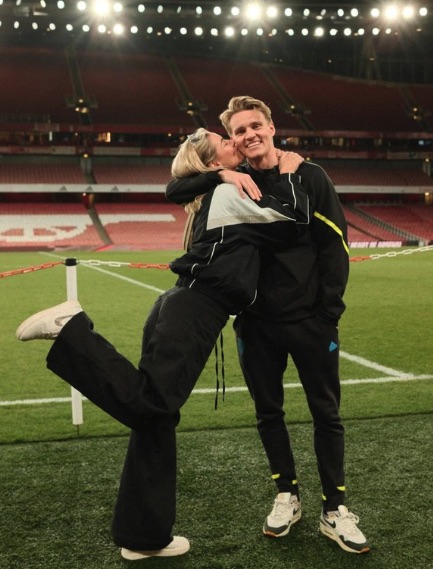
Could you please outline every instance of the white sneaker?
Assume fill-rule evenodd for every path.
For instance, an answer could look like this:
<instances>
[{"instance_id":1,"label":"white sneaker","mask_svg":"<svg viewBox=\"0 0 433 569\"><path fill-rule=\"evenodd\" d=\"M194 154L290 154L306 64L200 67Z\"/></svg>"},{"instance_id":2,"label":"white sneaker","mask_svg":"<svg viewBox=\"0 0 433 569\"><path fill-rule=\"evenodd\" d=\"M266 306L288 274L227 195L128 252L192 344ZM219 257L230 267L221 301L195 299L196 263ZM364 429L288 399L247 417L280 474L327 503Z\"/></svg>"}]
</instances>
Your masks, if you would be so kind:
<instances>
[{"instance_id":1,"label":"white sneaker","mask_svg":"<svg viewBox=\"0 0 433 569\"><path fill-rule=\"evenodd\" d=\"M121 556L125 559L132 561L153 557L170 557L182 555L188 552L190 548L190 543L186 538L178 536L174 536L172 542L164 548L159 550L139 551L132 550L125 548L121 548Z\"/></svg>"},{"instance_id":2,"label":"white sneaker","mask_svg":"<svg viewBox=\"0 0 433 569\"><path fill-rule=\"evenodd\" d=\"M339 505L337 511L333 511L321 515L319 528L321 533L338 543L340 547L346 551L360 554L368 552L370 547L366 538L358 528L359 517L348 510L344 505Z\"/></svg>"},{"instance_id":3,"label":"white sneaker","mask_svg":"<svg viewBox=\"0 0 433 569\"><path fill-rule=\"evenodd\" d=\"M17 339L24 341L36 339L55 339L58 335L63 327L73 316L82 311L80 303L76 300L72 300L63 303L37 313L28 318L20 324L16 332Z\"/></svg>"},{"instance_id":4,"label":"white sneaker","mask_svg":"<svg viewBox=\"0 0 433 569\"><path fill-rule=\"evenodd\" d=\"M263 533L268 536L273 537L282 537L288 534L292 525L301 519L301 506L297 497L288 492L284 493L279 493L274 502L274 506L271 513L266 519L263 528Z\"/></svg>"}]
</instances>

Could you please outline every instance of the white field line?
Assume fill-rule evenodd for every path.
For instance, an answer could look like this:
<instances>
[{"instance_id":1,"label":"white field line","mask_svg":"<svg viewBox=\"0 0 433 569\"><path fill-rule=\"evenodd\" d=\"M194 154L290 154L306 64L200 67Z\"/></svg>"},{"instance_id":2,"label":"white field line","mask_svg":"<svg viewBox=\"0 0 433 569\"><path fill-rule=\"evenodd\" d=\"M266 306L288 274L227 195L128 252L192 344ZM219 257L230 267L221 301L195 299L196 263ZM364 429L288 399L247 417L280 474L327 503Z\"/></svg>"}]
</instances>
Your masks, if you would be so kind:
<instances>
[{"instance_id":1,"label":"white field line","mask_svg":"<svg viewBox=\"0 0 433 569\"><path fill-rule=\"evenodd\" d=\"M395 376L376 378L356 379L342 380L340 385L352 385L375 384L429 380L433 380L433 375L413 375L405 374L404 378ZM71 397L60 397L56 398L51 398L31 399L4 401L0 401L0 407L34 405L61 403L71 403ZM215 394L215 388L193 389L192 395L200 395ZM226 387L224 392L229 393L247 392L246 386L238 386L236 387ZM284 384L284 388L289 389L302 387L300 383L288 383ZM86 401L87 398L82 399Z\"/></svg>"}]
</instances>

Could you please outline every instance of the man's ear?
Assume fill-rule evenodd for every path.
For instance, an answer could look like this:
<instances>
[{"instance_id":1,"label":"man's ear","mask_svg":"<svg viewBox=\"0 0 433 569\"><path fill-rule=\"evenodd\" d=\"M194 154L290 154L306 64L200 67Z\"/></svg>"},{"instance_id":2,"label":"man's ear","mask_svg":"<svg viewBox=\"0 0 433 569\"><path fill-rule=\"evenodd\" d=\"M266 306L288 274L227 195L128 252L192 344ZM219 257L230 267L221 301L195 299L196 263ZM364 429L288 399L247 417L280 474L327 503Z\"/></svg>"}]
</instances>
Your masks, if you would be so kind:
<instances>
[{"instance_id":1,"label":"man's ear","mask_svg":"<svg viewBox=\"0 0 433 569\"><path fill-rule=\"evenodd\" d=\"M270 121L269 126L272 132L273 137L274 136L276 131L273 121Z\"/></svg>"}]
</instances>

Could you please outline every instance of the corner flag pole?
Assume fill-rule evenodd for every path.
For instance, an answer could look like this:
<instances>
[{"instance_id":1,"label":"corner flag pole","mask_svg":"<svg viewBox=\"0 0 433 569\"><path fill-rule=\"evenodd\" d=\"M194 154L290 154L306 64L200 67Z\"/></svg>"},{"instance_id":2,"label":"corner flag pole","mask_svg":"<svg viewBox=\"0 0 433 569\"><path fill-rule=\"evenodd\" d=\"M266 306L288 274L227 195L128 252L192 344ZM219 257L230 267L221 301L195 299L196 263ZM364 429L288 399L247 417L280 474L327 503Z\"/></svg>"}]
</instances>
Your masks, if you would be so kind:
<instances>
[{"instance_id":1,"label":"corner flag pole","mask_svg":"<svg viewBox=\"0 0 433 569\"><path fill-rule=\"evenodd\" d=\"M77 279L77 261L74 257L65 259L66 270L67 300L78 300ZM71 386L72 419L73 425L77 426L77 430L79 429L79 425L83 424L83 413L82 396L80 392Z\"/></svg>"}]
</instances>

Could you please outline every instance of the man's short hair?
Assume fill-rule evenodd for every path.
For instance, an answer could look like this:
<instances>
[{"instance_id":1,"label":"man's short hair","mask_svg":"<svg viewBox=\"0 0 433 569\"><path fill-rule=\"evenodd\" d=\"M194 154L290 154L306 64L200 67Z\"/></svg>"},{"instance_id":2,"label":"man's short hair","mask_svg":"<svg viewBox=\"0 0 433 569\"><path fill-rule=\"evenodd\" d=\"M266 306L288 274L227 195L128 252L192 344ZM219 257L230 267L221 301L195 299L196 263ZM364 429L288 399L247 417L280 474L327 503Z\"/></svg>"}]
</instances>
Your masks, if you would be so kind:
<instances>
[{"instance_id":1,"label":"man's short hair","mask_svg":"<svg viewBox=\"0 0 433 569\"><path fill-rule=\"evenodd\" d=\"M272 122L271 109L262 101L249 96L237 96L232 98L229 102L227 109L222 112L219 117L224 127L229 134L231 134L230 123L232 116L240 112L247 110L257 110L262 112L268 122Z\"/></svg>"}]
</instances>

